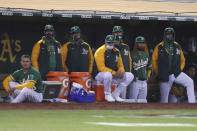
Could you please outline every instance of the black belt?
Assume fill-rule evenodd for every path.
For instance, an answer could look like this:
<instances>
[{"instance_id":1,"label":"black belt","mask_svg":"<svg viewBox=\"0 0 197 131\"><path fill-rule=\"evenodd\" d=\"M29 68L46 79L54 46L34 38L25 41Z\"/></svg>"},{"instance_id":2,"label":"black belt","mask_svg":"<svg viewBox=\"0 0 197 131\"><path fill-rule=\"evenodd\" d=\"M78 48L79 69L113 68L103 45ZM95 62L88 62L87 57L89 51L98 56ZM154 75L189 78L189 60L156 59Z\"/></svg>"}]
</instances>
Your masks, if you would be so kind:
<instances>
[{"instance_id":1,"label":"black belt","mask_svg":"<svg viewBox=\"0 0 197 131\"><path fill-rule=\"evenodd\" d=\"M138 80L144 81L148 79L141 78L138 78Z\"/></svg>"}]
</instances>

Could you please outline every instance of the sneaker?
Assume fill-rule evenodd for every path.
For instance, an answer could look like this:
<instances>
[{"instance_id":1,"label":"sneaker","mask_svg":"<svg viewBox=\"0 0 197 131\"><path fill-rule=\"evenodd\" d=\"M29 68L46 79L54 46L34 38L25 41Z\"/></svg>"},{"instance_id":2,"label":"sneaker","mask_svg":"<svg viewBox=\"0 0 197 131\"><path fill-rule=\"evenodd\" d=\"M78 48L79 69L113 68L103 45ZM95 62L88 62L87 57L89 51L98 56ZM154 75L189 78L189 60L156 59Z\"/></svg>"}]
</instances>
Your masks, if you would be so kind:
<instances>
[{"instance_id":1,"label":"sneaker","mask_svg":"<svg viewBox=\"0 0 197 131\"><path fill-rule=\"evenodd\" d=\"M124 102L125 99L120 98L120 97L113 94L112 95L115 100L115 101L120 102Z\"/></svg>"},{"instance_id":2,"label":"sneaker","mask_svg":"<svg viewBox=\"0 0 197 131\"><path fill-rule=\"evenodd\" d=\"M105 100L108 102L115 102L115 101L111 94L106 94L105 96Z\"/></svg>"}]
</instances>

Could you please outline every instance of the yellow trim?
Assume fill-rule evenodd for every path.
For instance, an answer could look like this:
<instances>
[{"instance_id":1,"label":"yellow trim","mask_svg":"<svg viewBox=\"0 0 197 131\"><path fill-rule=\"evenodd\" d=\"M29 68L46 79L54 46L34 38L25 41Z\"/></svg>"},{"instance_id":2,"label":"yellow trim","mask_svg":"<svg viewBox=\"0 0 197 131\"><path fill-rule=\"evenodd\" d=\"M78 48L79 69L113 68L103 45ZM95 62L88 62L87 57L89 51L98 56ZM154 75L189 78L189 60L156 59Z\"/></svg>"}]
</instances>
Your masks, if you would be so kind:
<instances>
[{"instance_id":1,"label":"yellow trim","mask_svg":"<svg viewBox=\"0 0 197 131\"><path fill-rule=\"evenodd\" d=\"M41 43L45 43L45 41L43 40L41 40L37 42L34 46L32 50L32 52L31 59L33 67L37 69L38 70L39 70L38 57L39 59L40 49L40 45Z\"/></svg>"},{"instance_id":2,"label":"yellow trim","mask_svg":"<svg viewBox=\"0 0 197 131\"><path fill-rule=\"evenodd\" d=\"M3 80L3 86L4 88L8 93L9 89L9 82L13 81L14 80L12 76L11 75L7 77Z\"/></svg>"},{"instance_id":3,"label":"yellow trim","mask_svg":"<svg viewBox=\"0 0 197 131\"><path fill-rule=\"evenodd\" d=\"M35 86L35 82L31 81L27 81L29 82L19 85L16 85L15 88L21 90L26 87L27 88L31 89Z\"/></svg>"},{"instance_id":4,"label":"yellow trim","mask_svg":"<svg viewBox=\"0 0 197 131\"><path fill-rule=\"evenodd\" d=\"M67 65L66 67L66 63L68 52L68 45L72 44L70 41L66 43L62 46L61 54L62 56L62 63L64 71L67 72L69 71Z\"/></svg>"},{"instance_id":5,"label":"yellow trim","mask_svg":"<svg viewBox=\"0 0 197 131\"><path fill-rule=\"evenodd\" d=\"M161 45L163 45L163 42L162 42L158 44L157 44L155 48L154 49L152 56L152 66L155 74L158 75L158 47Z\"/></svg>"}]
</instances>

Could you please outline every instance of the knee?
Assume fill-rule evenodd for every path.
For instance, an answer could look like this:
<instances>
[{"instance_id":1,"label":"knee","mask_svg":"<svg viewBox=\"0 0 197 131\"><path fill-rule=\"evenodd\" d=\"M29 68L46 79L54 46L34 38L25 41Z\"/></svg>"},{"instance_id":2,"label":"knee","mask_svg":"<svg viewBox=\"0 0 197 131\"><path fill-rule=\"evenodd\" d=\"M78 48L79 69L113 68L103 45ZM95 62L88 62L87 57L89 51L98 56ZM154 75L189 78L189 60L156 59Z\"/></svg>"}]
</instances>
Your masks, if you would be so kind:
<instances>
[{"instance_id":1,"label":"knee","mask_svg":"<svg viewBox=\"0 0 197 131\"><path fill-rule=\"evenodd\" d=\"M194 84L193 80L189 77L188 78L187 83L185 83L187 87L192 86L190 85L194 85Z\"/></svg>"},{"instance_id":2,"label":"knee","mask_svg":"<svg viewBox=\"0 0 197 131\"><path fill-rule=\"evenodd\" d=\"M21 91L22 94L27 95L29 94L30 90L31 89L29 89L25 87L25 89L24 87Z\"/></svg>"},{"instance_id":3,"label":"knee","mask_svg":"<svg viewBox=\"0 0 197 131\"><path fill-rule=\"evenodd\" d=\"M128 72L125 73L126 80L133 81L134 77L134 75L132 73Z\"/></svg>"},{"instance_id":4,"label":"knee","mask_svg":"<svg viewBox=\"0 0 197 131\"><path fill-rule=\"evenodd\" d=\"M111 81L112 79L112 74L109 72L105 72L103 78L104 76L104 80Z\"/></svg>"}]
</instances>

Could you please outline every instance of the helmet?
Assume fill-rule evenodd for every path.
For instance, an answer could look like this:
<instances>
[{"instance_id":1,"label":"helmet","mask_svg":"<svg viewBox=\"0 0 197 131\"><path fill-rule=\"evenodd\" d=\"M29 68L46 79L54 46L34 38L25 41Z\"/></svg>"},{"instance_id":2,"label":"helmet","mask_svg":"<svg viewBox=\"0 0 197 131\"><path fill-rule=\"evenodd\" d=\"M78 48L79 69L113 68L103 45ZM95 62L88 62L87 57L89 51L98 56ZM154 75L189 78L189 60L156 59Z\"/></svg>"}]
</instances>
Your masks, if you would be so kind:
<instances>
[{"instance_id":1,"label":"helmet","mask_svg":"<svg viewBox=\"0 0 197 131\"><path fill-rule=\"evenodd\" d=\"M71 27L70 31L71 35L73 33L80 33L80 29L79 26L74 26L72 27Z\"/></svg>"},{"instance_id":2,"label":"helmet","mask_svg":"<svg viewBox=\"0 0 197 131\"><path fill-rule=\"evenodd\" d=\"M115 40L115 36L113 35L107 35L105 39L105 43L112 42L116 41Z\"/></svg>"},{"instance_id":3,"label":"helmet","mask_svg":"<svg viewBox=\"0 0 197 131\"><path fill-rule=\"evenodd\" d=\"M121 26L114 26L113 29L112 33L113 31L113 33L116 32L123 32L123 30Z\"/></svg>"},{"instance_id":4,"label":"helmet","mask_svg":"<svg viewBox=\"0 0 197 131\"><path fill-rule=\"evenodd\" d=\"M54 29L53 25L45 25L44 30L44 31L51 30L49 31L54 31Z\"/></svg>"},{"instance_id":5,"label":"helmet","mask_svg":"<svg viewBox=\"0 0 197 131\"><path fill-rule=\"evenodd\" d=\"M139 37L136 37L135 42L136 43L145 43L145 38L141 36L137 36Z\"/></svg>"}]
</instances>

